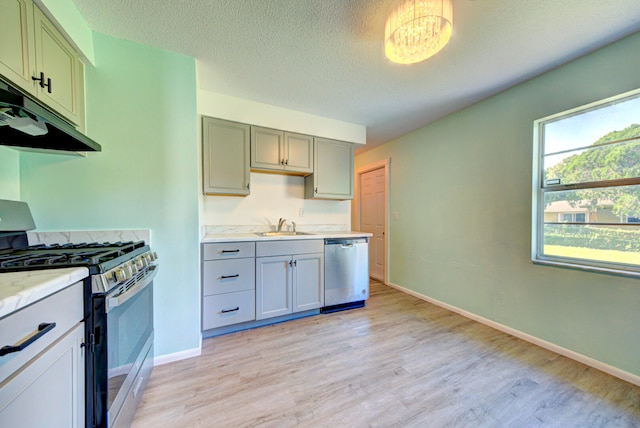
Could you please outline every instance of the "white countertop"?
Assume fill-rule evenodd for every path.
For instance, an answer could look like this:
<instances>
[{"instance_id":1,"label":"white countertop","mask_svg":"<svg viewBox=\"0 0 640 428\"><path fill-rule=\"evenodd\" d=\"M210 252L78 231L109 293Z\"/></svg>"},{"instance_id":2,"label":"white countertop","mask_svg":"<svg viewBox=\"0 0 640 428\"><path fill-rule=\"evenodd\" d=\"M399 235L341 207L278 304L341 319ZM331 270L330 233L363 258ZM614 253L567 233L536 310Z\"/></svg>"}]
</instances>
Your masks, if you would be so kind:
<instances>
[{"instance_id":1,"label":"white countertop","mask_svg":"<svg viewBox=\"0 0 640 428\"><path fill-rule=\"evenodd\" d=\"M290 236L261 236L256 233L237 233L205 234L201 241L203 243L230 242L253 241L284 240L301 240L324 239L347 238L371 237L372 233L348 231L337 231L333 232L329 231L322 231L320 232L310 232L310 234Z\"/></svg>"},{"instance_id":2,"label":"white countertop","mask_svg":"<svg viewBox=\"0 0 640 428\"><path fill-rule=\"evenodd\" d=\"M73 284L83 279L88 276L88 269L83 267L52 269L18 272L0 273L0 318L10 314L28 305L48 296Z\"/></svg>"}]
</instances>

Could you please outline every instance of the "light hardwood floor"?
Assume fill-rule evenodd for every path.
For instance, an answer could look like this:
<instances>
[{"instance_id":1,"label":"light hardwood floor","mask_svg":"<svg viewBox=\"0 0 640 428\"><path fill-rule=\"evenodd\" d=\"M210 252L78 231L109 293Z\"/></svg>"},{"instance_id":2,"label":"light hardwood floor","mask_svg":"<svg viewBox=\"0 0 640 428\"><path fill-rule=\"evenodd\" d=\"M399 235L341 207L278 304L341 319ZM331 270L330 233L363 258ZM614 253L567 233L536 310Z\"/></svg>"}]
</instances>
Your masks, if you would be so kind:
<instances>
[{"instance_id":1,"label":"light hardwood floor","mask_svg":"<svg viewBox=\"0 0 640 428\"><path fill-rule=\"evenodd\" d=\"M317 316L204 340L202 356L156 367L137 412L133 427L476 427L640 427L640 388L576 362L377 283L372 283L372 292L366 308Z\"/></svg>"}]
</instances>

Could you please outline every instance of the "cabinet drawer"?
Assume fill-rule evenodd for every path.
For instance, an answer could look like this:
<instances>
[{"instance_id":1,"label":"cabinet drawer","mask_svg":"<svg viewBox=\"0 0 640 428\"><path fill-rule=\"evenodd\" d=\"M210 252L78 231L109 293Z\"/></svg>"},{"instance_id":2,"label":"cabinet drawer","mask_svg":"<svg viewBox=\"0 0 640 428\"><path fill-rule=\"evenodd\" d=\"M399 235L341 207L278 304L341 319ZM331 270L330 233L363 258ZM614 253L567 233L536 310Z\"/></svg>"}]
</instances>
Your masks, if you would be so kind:
<instances>
[{"instance_id":1,"label":"cabinet drawer","mask_svg":"<svg viewBox=\"0 0 640 428\"><path fill-rule=\"evenodd\" d=\"M240 258L253 257L255 256L255 242L230 242L228 243L209 243L203 244L203 260L220 260Z\"/></svg>"},{"instance_id":2,"label":"cabinet drawer","mask_svg":"<svg viewBox=\"0 0 640 428\"><path fill-rule=\"evenodd\" d=\"M255 289L255 258L244 258L242 259L220 260L203 261L203 296L223 293L227 293Z\"/></svg>"},{"instance_id":3,"label":"cabinet drawer","mask_svg":"<svg viewBox=\"0 0 640 428\"><path fill-rule=\"evenodd\" d=\"M203 312L202 329L205 330L243 322L255 320L255 294L254 290L208 296L203 297Z\"/></svg>"},{"instance_id":4,"label":"cabinet drawer","mask_svg":"<svg viewBox=\"0 0 640 428\"><path fill-rule=\"evenodd\" d=\"M324 252L324 240L313 239L311 240L282 240L258 242L256 244L256 253L258 257L269 256L300 254L315 253Z\"/></svg>"},{"instance_id":5,"label":"cabinet drawer","mask_svg":"<svg viewBox=\"0 0 640 428\"><path fill-rule=\"evenodd\" d=\"M39 353L71 329L83 319L83 283L79 282L7 316L0 320L0 347L8 345L16 345L37 332L39 324L46 324L55 323L55 327L52 328L21 351L4 355L0 359L0 383Z\"/></svg>"}]
</instances>

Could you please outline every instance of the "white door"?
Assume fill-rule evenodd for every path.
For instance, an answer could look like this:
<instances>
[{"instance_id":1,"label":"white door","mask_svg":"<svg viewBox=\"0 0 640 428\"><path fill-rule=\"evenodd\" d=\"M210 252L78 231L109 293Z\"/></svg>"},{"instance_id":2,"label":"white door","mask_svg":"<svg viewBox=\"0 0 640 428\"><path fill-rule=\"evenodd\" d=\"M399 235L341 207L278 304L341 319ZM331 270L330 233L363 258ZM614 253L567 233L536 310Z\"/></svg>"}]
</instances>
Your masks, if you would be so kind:
<instances>
[{"instance_id":1,"label":"white door","mask_svg":"<svg viewBox=\"0 0 640 428\"><path fill-rule=\"evenodd\" d=\"M385 255L385 202L386 198L385 191L385 169L382 167L377 169L361 174L361 196L360 227L363 232L368 232L373 234L370 240L369 251L369 276L384 283Z\"/></svg>"}]
</instances>

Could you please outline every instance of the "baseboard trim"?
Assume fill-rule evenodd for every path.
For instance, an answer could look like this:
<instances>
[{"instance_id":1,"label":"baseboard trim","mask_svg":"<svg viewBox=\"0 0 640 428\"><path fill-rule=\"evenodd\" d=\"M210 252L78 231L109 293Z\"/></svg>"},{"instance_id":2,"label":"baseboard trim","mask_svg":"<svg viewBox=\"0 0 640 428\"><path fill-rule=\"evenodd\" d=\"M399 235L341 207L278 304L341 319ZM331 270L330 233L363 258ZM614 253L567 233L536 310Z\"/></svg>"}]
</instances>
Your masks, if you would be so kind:
<instances>
[{"instance_id":1,"label":"baseboard trim","mask_svg":"<svg viewBox=\"0 0 640 428\"><path fill-rule=\"evenodd\" d=\"M163 355L154 357L154 366L157 366L177 361L194 357L201 355L201 340L199 347L190 349L170 354Z\"/></svg>"},{"instance_id":2,"label":"baseboard trim","mask_svg":"<svg viewBox=\"0 0 640 428\"><path fill-rule=\"evenodd\" d=\"M620 369L571 350L499 323L427 296L393 283L389 282L388 285L404 293L428 302L495 329L551 351L589 366L640 387L640 376L634 374Z\"/></svg>"}]
</instances>

